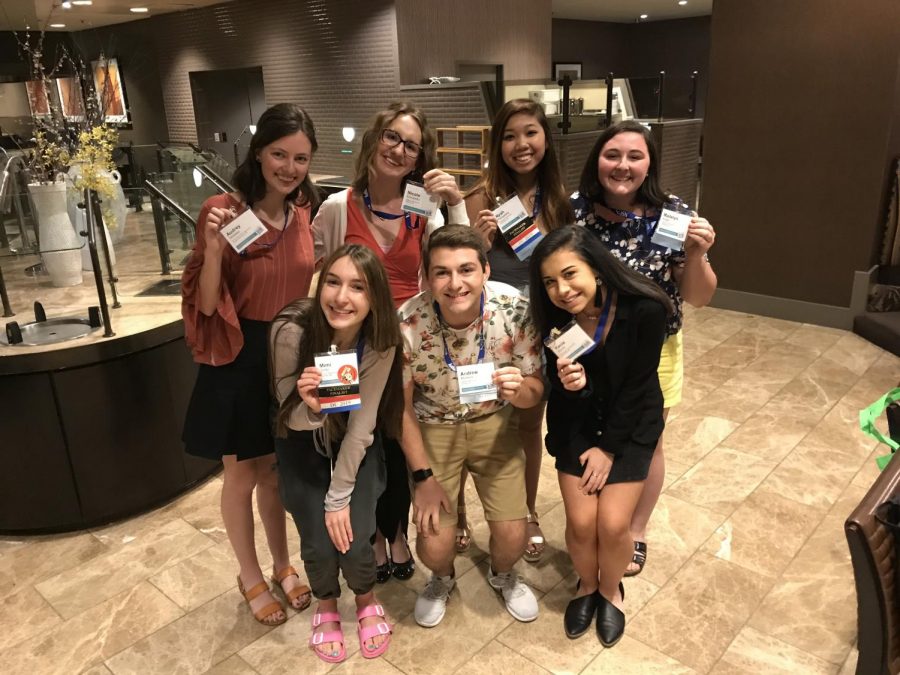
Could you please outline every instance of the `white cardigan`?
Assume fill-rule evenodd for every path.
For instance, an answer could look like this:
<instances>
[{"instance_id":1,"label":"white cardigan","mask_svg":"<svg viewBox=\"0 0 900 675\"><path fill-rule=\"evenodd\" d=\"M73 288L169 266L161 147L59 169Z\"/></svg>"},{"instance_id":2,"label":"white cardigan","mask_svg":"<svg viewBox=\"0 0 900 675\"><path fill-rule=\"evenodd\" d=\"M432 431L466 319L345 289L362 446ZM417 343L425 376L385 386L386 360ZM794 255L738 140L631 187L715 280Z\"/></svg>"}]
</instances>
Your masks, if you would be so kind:
<instances>
[{"instance_id":1,"label":"white cardigan","mask_svg":"<svg viewBox=\"0 0 900 675\"><path fill-rule=\"evenodd\" d=\"M316 262L324 259L343 244L346 236L347 224L347 202L349 190L345 190L329 195L321 205L312 223L315 257ZM448 217L450 224L458 224L469 225L465 202L461 202L454 206L448 206ZM438 211L434 218L428 220L424 234L423 245L434 230L444 225L442 213Z\"/></svg>"}]
</instances>

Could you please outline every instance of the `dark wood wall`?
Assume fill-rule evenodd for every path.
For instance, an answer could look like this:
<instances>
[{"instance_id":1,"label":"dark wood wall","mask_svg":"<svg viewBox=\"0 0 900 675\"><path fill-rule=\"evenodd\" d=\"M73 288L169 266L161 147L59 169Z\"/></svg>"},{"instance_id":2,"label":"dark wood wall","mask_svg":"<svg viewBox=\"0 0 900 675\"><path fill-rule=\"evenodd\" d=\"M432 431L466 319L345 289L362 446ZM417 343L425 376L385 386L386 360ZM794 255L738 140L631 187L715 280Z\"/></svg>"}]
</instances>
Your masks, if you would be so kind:
<instances>
[{"instance_id":1,"label":"dark wood wall","mask_svg":"<svg viewBox=\"0 0 900 675\"><path fill-rule=\"evenodd\" d=\"M705 121L702 213L718 228L718 239L710 255L719 274L721 288L847 308L855 270L866 270L874 261L874 252L884 219L888 174L893 158L900 154L900 1L883 0L855 3L844 0L797 0L775 3L765 0L716 0L713 11L708 110Z\"/></svg>"}]
</instances>

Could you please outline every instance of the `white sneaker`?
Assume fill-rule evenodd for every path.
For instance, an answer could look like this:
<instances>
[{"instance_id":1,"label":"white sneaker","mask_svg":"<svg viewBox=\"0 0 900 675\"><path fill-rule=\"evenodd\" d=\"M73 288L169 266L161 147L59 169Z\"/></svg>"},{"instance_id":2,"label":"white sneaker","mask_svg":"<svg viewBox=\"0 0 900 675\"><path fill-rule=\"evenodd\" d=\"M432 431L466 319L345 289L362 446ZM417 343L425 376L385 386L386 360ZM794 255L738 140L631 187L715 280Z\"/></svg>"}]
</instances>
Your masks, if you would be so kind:
<instances>
[{"instance_id":1,"label":"white sneaker","mask_svg":"<svg viewBox=\"0 0 900 675\"><path fill-rule=\"evenodd\" d=\"M450 594L456 583L453 577L441 577L433 574L422 592L418 597L415 604L414 615L416 622L421 626L430 628L439 624L443 618L446 610L446 605Z\"/></svg>"},{"instance_id":2,"label":"white sneaker","mask_svg":"<svg viewBox=\"0 0 900 675\"><path fill-rule=\"evenodd\" d=\"M517 620L523 622L530 622L537 618L539 610L536 598L531 590L524 582L520 576L511 571L506 573L496 574L489 568L488 580L490 585L502 595L509 613Z\"/></svg>"}]
</instances>

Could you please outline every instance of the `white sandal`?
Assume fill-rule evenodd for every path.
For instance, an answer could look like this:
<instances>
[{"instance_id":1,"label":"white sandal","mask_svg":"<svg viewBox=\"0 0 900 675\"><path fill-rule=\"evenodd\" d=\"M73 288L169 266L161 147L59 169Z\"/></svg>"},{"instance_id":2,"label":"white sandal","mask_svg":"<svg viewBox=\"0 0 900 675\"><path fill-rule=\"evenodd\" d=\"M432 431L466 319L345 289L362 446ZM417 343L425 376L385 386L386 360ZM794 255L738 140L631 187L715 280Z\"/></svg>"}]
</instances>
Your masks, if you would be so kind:
<instances>
[{"instance_id":1,"label":"white sandal","mask_svg":"<svg viewBox=\"0 0 900 675\"><path fill-rule=\"evenodd\" d=\"M534 563L539 562L543 554L545 541L543 536L539 535L529 537L526 548L523 554L524 559L530 563ZM536 512L528 513L527 520L527 524L533 524L539 528L540 526Z\"/></svg>"}]
</instances>

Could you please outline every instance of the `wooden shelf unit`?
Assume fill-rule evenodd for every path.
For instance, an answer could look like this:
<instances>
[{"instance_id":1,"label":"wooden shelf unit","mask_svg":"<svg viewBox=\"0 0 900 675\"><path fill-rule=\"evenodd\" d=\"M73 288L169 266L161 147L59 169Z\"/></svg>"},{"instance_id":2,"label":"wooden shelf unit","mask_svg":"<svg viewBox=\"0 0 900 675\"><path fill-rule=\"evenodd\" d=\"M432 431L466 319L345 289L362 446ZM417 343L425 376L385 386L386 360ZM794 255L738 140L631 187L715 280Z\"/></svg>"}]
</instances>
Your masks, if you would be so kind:
<instances>
[{"instance_id":1,"label":"wooden shelf unit","mask_svg":"<svg viewBox=\"0 0 900 675\"><path fill-rule=\"evenodd\" d=\"M488 158L489 138L490 127L478 125L461 125L453 127L440 127L436 129L438 146L437 150L439 166L448 173L459 177L460 187L468 187L467 182L475 183L481 175L481 170ZM465 161L466 157L478 156L478 168L467 168ZM466 135L478 135L478 140L469 146L465 141ZM456 160L455 166L446 166L447 155L455 156ZM454 144L450 145L446 139L446 134L455 134Z\"/></svg>"}]
</instances>

